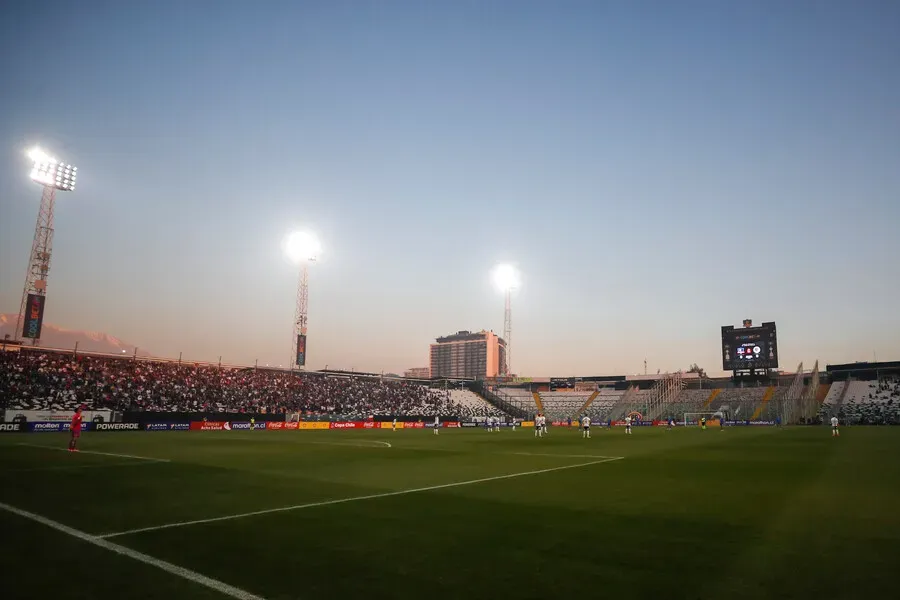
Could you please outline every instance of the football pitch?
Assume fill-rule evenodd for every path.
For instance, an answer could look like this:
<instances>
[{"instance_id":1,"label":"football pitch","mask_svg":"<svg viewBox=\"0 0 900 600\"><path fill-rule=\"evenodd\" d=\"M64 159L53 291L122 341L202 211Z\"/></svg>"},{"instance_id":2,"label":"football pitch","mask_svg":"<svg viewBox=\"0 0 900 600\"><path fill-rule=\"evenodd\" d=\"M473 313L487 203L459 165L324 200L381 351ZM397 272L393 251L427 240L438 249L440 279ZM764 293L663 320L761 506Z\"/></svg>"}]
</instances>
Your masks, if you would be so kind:
<instances>
[{"instance_id":1,"label":"football pitch","mask_svg":"<svg viewBox=\"0 0 900 600\"><path fill-rule=\"evenodd\" d=\"M897 590L895 569L900 562L900 428L844 428L840 439L832 439L828 428L636 429L634 435L595 427L589 441L577 429L552 429L544 439L534 439L532 431L442 430L438 437L428 430L85 433L79 454L66 453L67 434L11 434L0 438L0 564L5 598L287 599L330 598L551 598L555 597L740 598L842 598L891 597Z\"/></svg>"}]
</instances>

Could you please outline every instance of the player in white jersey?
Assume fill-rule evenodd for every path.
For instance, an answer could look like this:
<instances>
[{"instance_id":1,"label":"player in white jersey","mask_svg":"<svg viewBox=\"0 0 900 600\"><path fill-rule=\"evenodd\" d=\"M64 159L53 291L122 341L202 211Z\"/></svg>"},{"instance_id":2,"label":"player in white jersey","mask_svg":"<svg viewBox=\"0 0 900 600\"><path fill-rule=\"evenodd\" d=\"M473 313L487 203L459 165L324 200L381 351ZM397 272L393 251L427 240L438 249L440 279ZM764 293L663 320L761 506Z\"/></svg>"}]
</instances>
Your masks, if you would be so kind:
<instances>
[{"instance_id":1,"label":"player in white jersey","mask_svg":"<svg viewBox=\"0 0 900 600\"><path fill-rule=\"evenodd\" d=\"M495 431L498 432L500 431L500 424L501 422L499 417L494 417L494 423Z\"/></svg>"},{"instance_id":2,"label":"player in white jersey","mask_svg":"<svg viewBox=\"0 0 900 600\"><path fill-rule=\"evenodd\" d=\"M537 415L534 422L535 428L535 437L543 437L542 423L542 419L541 415Z\"/></svg>"},{"instance_id":3,"label":"player in white jersey","mask_svg":"<svg viewBox=\"0 0 900 600\"><path fill-rule=\"evenodd\" d=\"M548 434L546 417L547 416L543 415L541 416L541 420L542 430L543 434Z\"/></svg>"},{"instance_id":4,"label":"player in white jersey","mask_svg":"<svg viewBox=\"0 0 900 600\"><path fill-rule=\"evenodd\" d=\"M397 427L397 420L395 417L392 422L392 431L396 431Z\"/></svg>"},{"instance_id":5,"label":"player in white jersey","mask_svg":"<svg viewBox=\"0 0 900 600\"><path fill-rule=\"evenodd\" d=\"M516 428L517 422L514 418L511 422L512 431L515 432Z\"/></svg>"},{"instance_id":6,"label":"player in white jersey","mask_svg":"<svg viewBox=\"0 0 900 600\"><path fill-rule=\"evenodd\" d=\"M831 418L832 432L832 436L834 437L838 437L840 436L838 426L839 426L839 422L838 417L834 416Z\"/></svg>"},{"instance_id":7,"label":"player in white jersey","mask_svg":"<svg viewBox=\"0 0 900 600\"><path fill-rule=\"evenodd\" d=\"M581 421L583 429L583 438L590 438L590 430L591 420L588 415L584 415Z\"/></svg>"},{"instance_id":8,"label":"player in white jersey","mask_svg":"<svg viewBox=\"0 0 900 600\"><path fill-rule=\"evenodd\" d=\"M630 435L632 433L631 429L632 425L632 418L630 415L625 417L625 420L626 434Z\"/></svg>"},{"instance_id":9,"label":"player in white jersey","mask_svg":"<svg viewBox=\"0 0 900 600\"><path fill-rule=\"evenodd\" d=\"M434 435L438 435L439 433L440 424L439 417L435 416L433 427Z\"/></svg>"}]
</instances>

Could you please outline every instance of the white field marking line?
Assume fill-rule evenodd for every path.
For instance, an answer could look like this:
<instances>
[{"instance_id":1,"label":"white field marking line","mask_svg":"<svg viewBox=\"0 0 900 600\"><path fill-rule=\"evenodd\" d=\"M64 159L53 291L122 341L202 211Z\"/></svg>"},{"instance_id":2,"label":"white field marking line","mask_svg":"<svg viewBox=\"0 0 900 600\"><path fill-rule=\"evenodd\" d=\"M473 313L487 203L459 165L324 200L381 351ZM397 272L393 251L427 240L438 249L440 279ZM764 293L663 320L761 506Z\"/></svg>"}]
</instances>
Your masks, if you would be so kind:
<instances>
[{"instance_id":1,"label":"white field marking line","mask_svg":"<svg viewBox=\"0 0 900 600\"><path fill-rule=\"evenodd\" d=\"M333 445L370 448L375 447L382 447L393 448L389 442L376 440L358 440L355 442L334 442L306 440L291 440L286 443L297 444ZM239 441L266 442L283 442L285 439L270 439L256 438L240 437L235 439ZM206 438L210 440L220 441L223 438ZM374 446L376 444L379 446Z\"/></svg>"},{"instance_id":2,"label":"white field marking line","mask_svg":"<svg viewBox=\"0 0 900 600\"><path fill-rule=\"evenodd\" d=\"M210 578L196 572L153 557L137 551L105 540L33 513L0 502L0 509L41 524L91 544L149 565L211 589L238 600L264 600L263 598L215 579Z\"/></svg>"},{"instance_id":3,"label":"white field marking line","mask_svg":"<svg viewBox=\"0 0 900 600\"><path fill-rule=\"evenodd\" d=\"M619 460L624 457L613 457L588 462L483 478L411 489L309 503L278 508L261 510L225 516L159 525L100 535L96 537L102 539L192 525L231 520L248 517L330 505L397 496L428 491L471 485L485 482L515 478L589 466Z\"/></svg>"},{"instance_id":4,"label":"white field marking line","mask_svg":"<svg viewBox=\"0 0 900 600\"><path fill-rule=\"evenodd\" d=\"M172 462L168 459L156 458L132 455L85 450L79 450L78 453L83 454L90 454L108 456L138 460L156 462ZM25 443L18 443L15 445L20 446L29 447L60 451L68 451L68 448Z\"/></svg>"},{"instance_id":5,"label":"white field marking line","mask_svg":"<svg viewBox=\"0 0 900 600\"><path fill-rule=\"evenodd\" d=\"M94 468L100 468L130 466L130 467L146 465L161 464L165 464L161 461L142 461L136 462L132 460L127 462L117 462L103 463L103 462L80 465L65 465L41 467L32 468L16 469L0 470L0 475L7 474L29 472L38 472L60 470L68 470Z\"/></svg>"},{"instance_id":6,"label":"white field marking line","mask_svg":"<svg viewBox=\"0 0 900 600\"><path fill-rule=\"evenodd\" d=\"M516 452L511 452L506 454L525 456L558 457L563 458L600 458L616 460L626 458L622 456L608 456L584 454L566 454L544 453Z\"/></svg>"}]
</instances>

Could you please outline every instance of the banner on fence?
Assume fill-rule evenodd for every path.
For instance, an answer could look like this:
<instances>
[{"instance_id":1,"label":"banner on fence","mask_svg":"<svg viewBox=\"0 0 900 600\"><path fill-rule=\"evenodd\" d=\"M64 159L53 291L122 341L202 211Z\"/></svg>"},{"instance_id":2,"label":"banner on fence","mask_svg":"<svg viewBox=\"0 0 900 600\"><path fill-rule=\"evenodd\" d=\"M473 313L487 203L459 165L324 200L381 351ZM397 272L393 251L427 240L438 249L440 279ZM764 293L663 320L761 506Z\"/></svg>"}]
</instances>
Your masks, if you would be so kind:
<instances>
[{"instance_id":1,"label":"banner on fence","mask_svg":"<svg viewBox=\"0 0 900 600\"><path fill-rule=\"evenodd\" d=\"M135 422L133 423L94 423L93 427L95 431L136 431L140 430L140 424Z\"/></svg>"},{"instance_id":2,"label":"banner on fence","mask_svg":"<svg viewBox=\"0 0 900 600\"><path fill-rule=\"evenodd\" d=\"M71 422L75 411L35 410L6 410L4 417L5 422ZM105 421L107 422L111 420L111 411L107 410L97 410L93 411L82 411L82 417L84 422L94 422Z\"/></svg>"},{"instance_id":3,"label":"banner on fence","mask_svg":"<svg viewBox=\"0 0 900 600\"><path fill-rule=\"evenodd\" d=\"M330 423L328 422L310 421L312 422L301 422L297 423L297 430L317 430L330 429Z\"/></svg>"},{"instance_id":4,"label":"banner on fence","mask_svg":"<svg viewBox=\"0 0 900 600\"><path fill-rule=\"evenodd\" d=\"M190 423L190 431L214 431L230 429L230 425L228 422L210 421L195 421Z\"/></svg>"},{"instance_id":5,"label":"banner on fence","mask_svg":"<svg viewBox=\"0 0 900 600\"><path fill-rule=\"evenodd\" d=\"M23 432L27 430L26 423L16 422L14 423L0 423L0 433L16 433Z\"/></svg>"}]
</instances>

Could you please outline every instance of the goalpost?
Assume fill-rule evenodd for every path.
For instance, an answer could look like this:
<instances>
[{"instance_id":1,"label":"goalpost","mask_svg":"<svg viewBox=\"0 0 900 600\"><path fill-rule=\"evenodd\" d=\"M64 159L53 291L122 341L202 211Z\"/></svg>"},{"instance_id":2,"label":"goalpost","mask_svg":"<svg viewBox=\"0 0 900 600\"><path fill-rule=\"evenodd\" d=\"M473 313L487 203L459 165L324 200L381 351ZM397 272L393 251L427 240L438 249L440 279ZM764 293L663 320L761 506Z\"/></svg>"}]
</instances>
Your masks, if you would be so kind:
<instances>
[{"instance_id":1,"label":"goalpost","mask_svg":"<svg viewBox=\"0 0 900 600\"><path fill-rule=\"evenodd\" d=\"M700 418L707 417L707 421L716 418L721 418L721 413L707 412L685 412L683 424L684 426L693 425L699 425Z\"/></svg>"}]
</instances>

